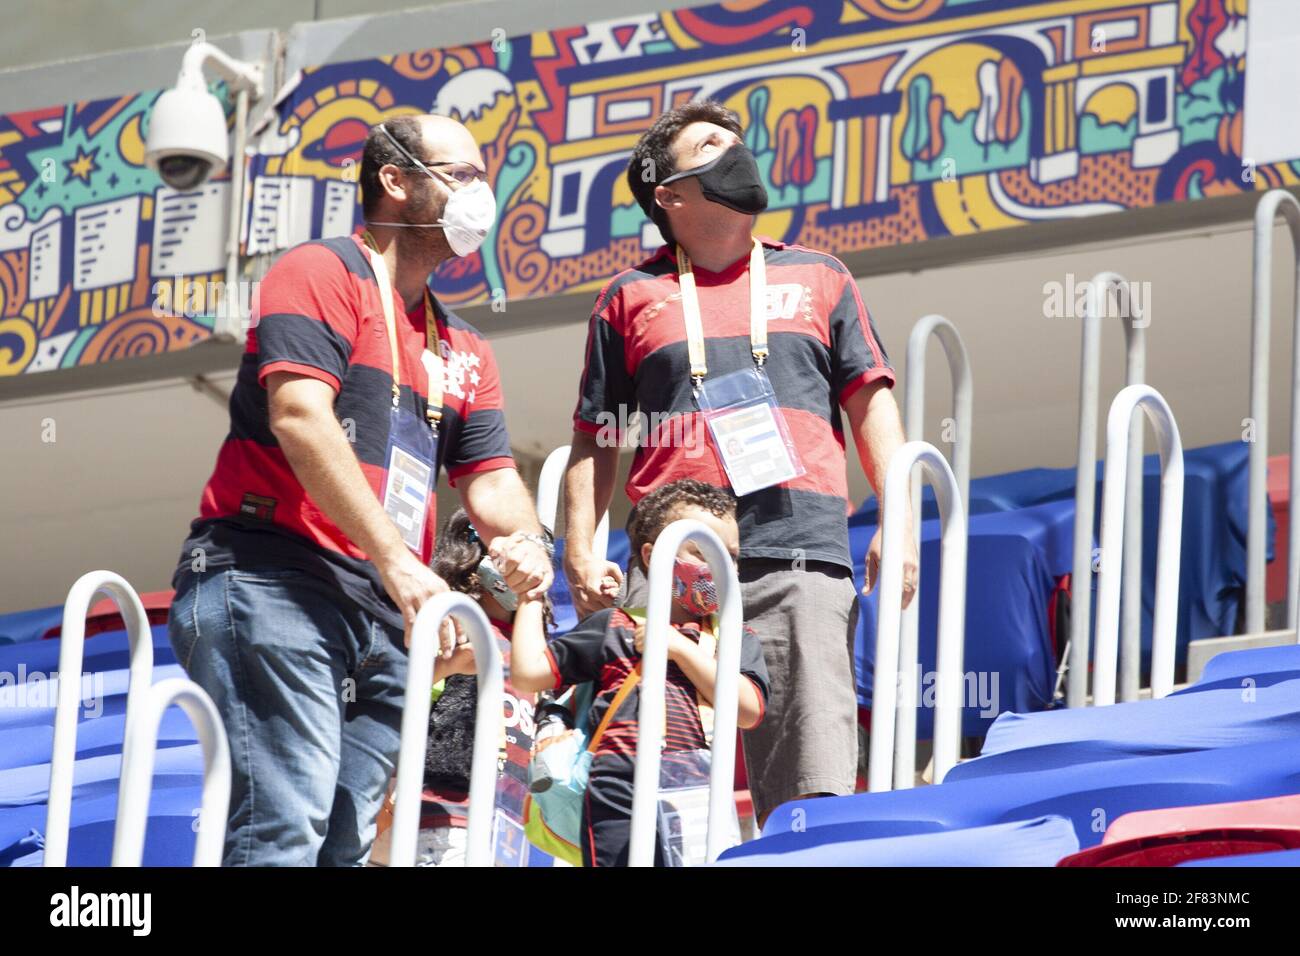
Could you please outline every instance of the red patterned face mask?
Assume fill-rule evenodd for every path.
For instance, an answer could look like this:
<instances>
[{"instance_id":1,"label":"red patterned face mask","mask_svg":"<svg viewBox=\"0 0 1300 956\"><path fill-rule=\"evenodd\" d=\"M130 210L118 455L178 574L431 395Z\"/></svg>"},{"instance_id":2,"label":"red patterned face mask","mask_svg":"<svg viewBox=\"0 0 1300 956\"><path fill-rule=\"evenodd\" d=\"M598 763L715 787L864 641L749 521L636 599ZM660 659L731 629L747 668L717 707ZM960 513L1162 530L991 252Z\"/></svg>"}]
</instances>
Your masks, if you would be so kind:
<instances>
[{"instance_id":1,"label":"red patterned face mask","mask_svg":"<svg viewBox=\"0 0 1300 956\"><path fill-rule=\"evenodd\" d=\"M716 586L711 569L707 564L685 561L679 558L674 563L673 598L684 610L695 616L704 617L717 613L719 605Z\"/></svg>"}]
</instances>

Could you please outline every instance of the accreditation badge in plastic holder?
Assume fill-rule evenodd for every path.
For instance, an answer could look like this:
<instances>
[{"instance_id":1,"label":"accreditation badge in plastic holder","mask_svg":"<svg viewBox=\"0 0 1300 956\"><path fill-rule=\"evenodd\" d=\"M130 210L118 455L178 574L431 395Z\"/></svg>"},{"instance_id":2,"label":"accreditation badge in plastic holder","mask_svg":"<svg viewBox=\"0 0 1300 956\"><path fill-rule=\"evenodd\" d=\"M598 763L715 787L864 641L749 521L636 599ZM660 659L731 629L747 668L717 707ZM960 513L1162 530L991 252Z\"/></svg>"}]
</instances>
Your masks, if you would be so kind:
<instances>
[{"instance_id":1,"label":"accreditation badge in plastic holder","mask_svg":"<svg viewBox=\"0 0 1300 956\"><path fill-rule=\"evenodd\" d=\"M674 867L701 866L707 863L707 843L711 752L707 750L665 753L661 758L660 789L658 800L658 837L665 866ZM727 823L729 831L725 847L741 844L739 821L733 801Z\"/></svg>"},{"instance_id":2,"label":"accreditation badge in plastic holder","mask_svg":"<svg viewBox=\"0 0 1300 956\"><path fill-rule=\"evenodd\" d=\"M386 460L388 468L383 497L384 510L397 527L404 541L417 555L421 553L435 469L436 435L427 423L408 410L394 407L391 411L389 438Z\"/></svg>"},{"instance_id":3,"label":"accreditation badge in plastic holder","mask_svg":"<svg viewBox=\"0 0 1300 956\"><path fill-rule=\"evenodd\" d=\"M735 494L740 496L803 476L806 472L797 454L786 422L766 373L759 365L702 382L697 393L697 401L708 425L713 442Z\"/></svg>"}]
</instances>

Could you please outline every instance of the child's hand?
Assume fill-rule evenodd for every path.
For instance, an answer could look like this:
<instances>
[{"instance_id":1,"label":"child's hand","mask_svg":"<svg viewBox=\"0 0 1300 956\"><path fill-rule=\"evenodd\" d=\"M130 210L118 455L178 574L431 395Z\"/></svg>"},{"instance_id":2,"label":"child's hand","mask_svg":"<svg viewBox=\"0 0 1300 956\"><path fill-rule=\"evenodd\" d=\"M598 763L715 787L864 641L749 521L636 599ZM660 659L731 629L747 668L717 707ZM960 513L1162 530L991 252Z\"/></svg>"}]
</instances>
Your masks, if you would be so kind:
<instances>
[{"instance_id":1,"label":"child's hand","mask_svg":"<svg viewBox=\"0 0 1300 956\"><path fill-rule=\"evenodd\" d=\"M617 599L621 586L619 581L612 576L607 575L602 578L599 591L602 596L607 598L612 602Z\"/></svg>"},{"instance_id":2,"label":"child's hand","mask_svg":"<svg viewBox=\"0 0 1300 956\"><path fill-rule=\"evenodd\" d=\"M457 674L476 675L476 660L472 644L468 639L464 639L464 643L457 644L451 658L441 665L441 677Z\"/></svg>"},{"instance_id":3,"label":"child's hand","mask_svg":"<svg viewBox=\"0 0 1300 956\"><path fill-rule=\"evenodd\" d=\"M668 627L667 632L667 655L669 660L674 660L679 654L684 644L689 646L692 642L673 627ZM634 649L639 654L644 654L646 626L644 622L639 622L634 634Z\"/></svg>"}]
</instances>

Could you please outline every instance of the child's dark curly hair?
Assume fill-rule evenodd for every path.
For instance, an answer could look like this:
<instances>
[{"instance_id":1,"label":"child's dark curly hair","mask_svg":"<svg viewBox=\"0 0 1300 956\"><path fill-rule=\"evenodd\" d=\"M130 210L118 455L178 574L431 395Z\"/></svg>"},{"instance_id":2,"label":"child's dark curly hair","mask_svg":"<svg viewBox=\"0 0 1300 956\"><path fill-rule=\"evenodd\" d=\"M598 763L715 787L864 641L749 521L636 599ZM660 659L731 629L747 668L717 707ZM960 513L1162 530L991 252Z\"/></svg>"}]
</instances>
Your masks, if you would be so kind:
<instances>
[{"instance_id":1,"label":"child's dark curly hair","mask_svg":"<svg viewBox=\"0 0 1300 956\"><path fill-rule=\"evenodd\" d=\"M687 478L665 484L641 499L630 514L626 528L631 550L630 558L633 565L644 569L640 557L643 544L653 542L672 520L677 509L684 506L708 511L720 518L735 515L737 498L728 490L694 479Z\"/></svg>"},{"instance_id":2,"label":"child's dark curly hair","mask_svg":"<svg viewBox=\"0 0 1300 956\"><path fill-rule=\"evenodd\" d=\"M477 571L479 564L488 553L486 544L481 540L466 511L459 507L448 519L438 535L435 550L430 563L431 569L446 582L451 590L464 593L477 600L483 595L483 586ZM544 617L548 630L554 626L552 607L549 596L544 599Z\"/></svg>"}]
</instances>

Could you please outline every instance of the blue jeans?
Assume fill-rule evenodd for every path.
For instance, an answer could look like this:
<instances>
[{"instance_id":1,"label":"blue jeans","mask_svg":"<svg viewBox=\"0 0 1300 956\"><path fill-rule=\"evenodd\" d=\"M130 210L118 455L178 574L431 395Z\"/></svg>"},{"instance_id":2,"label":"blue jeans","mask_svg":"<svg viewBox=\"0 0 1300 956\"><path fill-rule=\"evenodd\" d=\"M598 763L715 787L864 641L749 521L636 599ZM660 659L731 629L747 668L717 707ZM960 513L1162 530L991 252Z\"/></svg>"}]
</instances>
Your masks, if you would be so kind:
<instances>
[{"instance_id":1,"label":"blue jeans","mask_svg":"<svg viewBox=\"0 0 1300 956\"><path fill-rule=\"evenodd\" d=\"M233 785L223 863L227 866L364 865L376 832L376 818L396 763L408 660L402 632L373 617L324 581L298 570L224 568L184 574L170 610L169 637L177 658L191 678L211 696L223 720L230 743Z\"/></svg>"}]
</instances>

